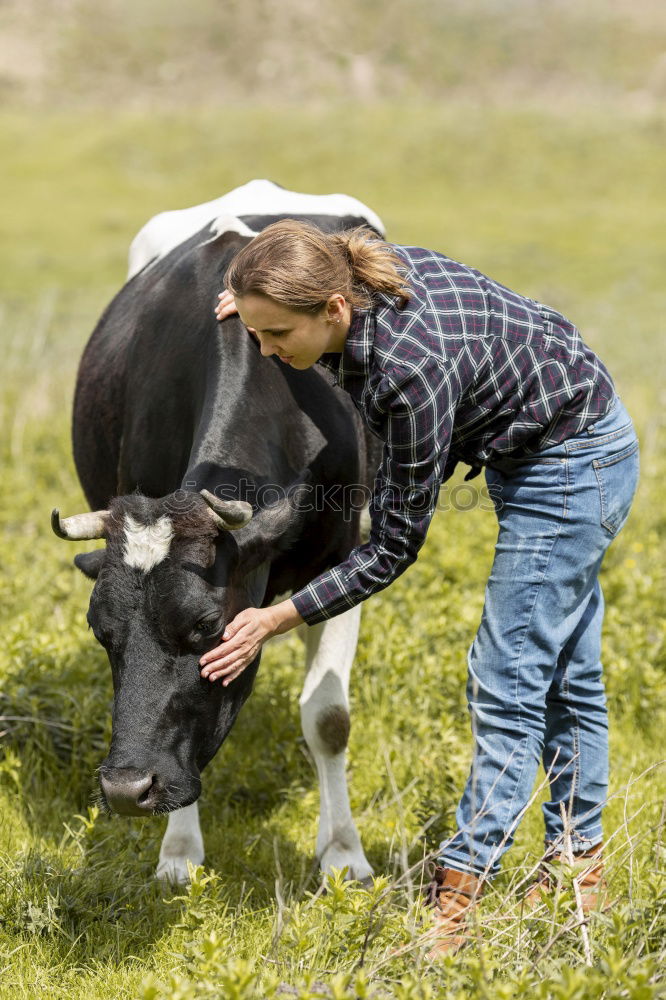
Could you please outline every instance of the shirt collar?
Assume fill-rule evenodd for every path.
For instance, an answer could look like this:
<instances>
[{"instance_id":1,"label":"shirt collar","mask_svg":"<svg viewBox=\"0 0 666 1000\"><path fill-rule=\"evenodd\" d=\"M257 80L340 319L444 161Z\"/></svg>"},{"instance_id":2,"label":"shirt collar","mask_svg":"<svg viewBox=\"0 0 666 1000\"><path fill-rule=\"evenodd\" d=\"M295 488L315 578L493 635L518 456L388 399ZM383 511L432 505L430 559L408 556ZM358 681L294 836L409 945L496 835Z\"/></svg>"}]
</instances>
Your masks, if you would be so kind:
<instances>
[{"instance_id":1,"label":"shirt collar","mask_svg":"<svg viewBox=\"0 0 666 1000\"><path fill-rule=\"evenodd\" d=\"M318 362L334 373L338 385L344 388L345 382L355 377L366 377L371 369L375 328L375 310L371 308L360 309L354 307L350 326L342 353L324 353Z\"/></svg>"}]
</instances>

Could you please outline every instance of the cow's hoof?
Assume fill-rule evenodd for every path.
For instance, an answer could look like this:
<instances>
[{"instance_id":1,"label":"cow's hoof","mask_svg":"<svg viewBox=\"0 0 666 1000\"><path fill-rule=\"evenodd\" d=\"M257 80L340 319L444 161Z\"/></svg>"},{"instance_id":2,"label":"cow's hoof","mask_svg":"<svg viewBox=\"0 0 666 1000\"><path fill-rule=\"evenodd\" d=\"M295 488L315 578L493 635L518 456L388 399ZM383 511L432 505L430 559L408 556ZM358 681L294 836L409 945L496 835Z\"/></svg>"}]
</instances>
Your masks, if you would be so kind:
<instances>
[{"instance_id":1,"label":"cow's hoof","mask_svg":"<svg viewBox=\"0 0 666 1000\"><path fill-rule=\"evenodd\" d=\"M188 863L195 867L203 863L203 853L199 858L198 854L194 857L161 857L155 873L155 877L166 886L181 886L188 885L190 881Z\"/></svg>"},{"instance_id":2,"label":"cow's hoof","mask_svg":"<svg viewBox=\"0 0 666 1000\"><path fill-rule=\"evenodd\" d=\"M373 870L366 858L361 848L354 851L336 844L331 844L325 851L320 860L320 866L323 874L331 874L334 869L339 870L345 869L345 880L357 880L370 885L373 874Z\"/></svg>"}]
</instances>

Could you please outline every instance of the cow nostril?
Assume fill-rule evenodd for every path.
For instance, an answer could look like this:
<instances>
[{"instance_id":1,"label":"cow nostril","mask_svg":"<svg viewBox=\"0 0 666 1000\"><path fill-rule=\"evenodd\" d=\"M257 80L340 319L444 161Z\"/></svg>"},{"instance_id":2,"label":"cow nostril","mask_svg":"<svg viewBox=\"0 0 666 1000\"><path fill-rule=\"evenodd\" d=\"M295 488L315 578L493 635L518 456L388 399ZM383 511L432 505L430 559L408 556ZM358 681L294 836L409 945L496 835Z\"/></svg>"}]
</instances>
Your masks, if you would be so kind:
<instances>
[{"instance_id":1,"label":"cow nostril","mask_svg":"<svg viewBox=\"0 0 666 1000\"><path fill-rule=\"evenodd\" d=\"M138 805L143 806L149 806L149 799L154 798L154 794L157 784L155 775L150 775L150 783L146 789L138 796L137 801Z\"/></svg>"}]
</instances>

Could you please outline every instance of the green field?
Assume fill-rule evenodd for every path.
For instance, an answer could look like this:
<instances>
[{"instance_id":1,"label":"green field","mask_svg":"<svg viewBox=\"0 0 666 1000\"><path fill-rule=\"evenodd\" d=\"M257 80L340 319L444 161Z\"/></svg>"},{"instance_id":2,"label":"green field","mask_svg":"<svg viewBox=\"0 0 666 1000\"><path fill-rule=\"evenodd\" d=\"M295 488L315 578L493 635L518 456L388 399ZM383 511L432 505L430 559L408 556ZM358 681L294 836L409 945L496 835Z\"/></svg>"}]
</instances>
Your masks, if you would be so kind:
<instances>
[{"instance_id":1,"label":"green field","mask_svg":"<svg viewBox=\"0 0 666 1000\"><path fill-rule=\"evenodd\" d=\"M160 110L0 112L0 213L6 237L0 248L2 578L0 582L0 999L312 997L648 999L666 995L665 654L666 506L664 502L665 240L666 120L657 112L514 109L415 102L309 109ZM110 738L111 680L105 654L86 629L85 614L90 585L72 566L72 556L87 546L62 543L49 530L51 507L74 514L84 509L68 438L76 362L98 315L124 278L128 241L148 217L159 210L202 202L254 177L268 177L293 190L352 193L379 211L393 240L439 249L568 314L611 369L641 438L642 480L630 521L606 558L602 579L607 601L604 654L611 719L611 798L605 815L613 912L590 921L588 955L567 888L556 911L527 920L515 888L538 859L542 836L539 803L532 806L495 886L479 910L477 944L437 971L425 964L415 899L419 859L453 829L453 813L469 762L470 742L464 696L466 653L478 623L495 534L494 516L481 510L439 512L418 562L391 589L366 603L351 695L350 789L355 817L378 880L373 890L336 884L322 897L312 855L317 823L317 785L298 724L303 650L294 636L267 647L254 694L226 745L205 774L201 811L208 858L187 892L168 892L151 881L165 821L111 820L92 810L96 771Z\"/></svg>"}]
</instances>

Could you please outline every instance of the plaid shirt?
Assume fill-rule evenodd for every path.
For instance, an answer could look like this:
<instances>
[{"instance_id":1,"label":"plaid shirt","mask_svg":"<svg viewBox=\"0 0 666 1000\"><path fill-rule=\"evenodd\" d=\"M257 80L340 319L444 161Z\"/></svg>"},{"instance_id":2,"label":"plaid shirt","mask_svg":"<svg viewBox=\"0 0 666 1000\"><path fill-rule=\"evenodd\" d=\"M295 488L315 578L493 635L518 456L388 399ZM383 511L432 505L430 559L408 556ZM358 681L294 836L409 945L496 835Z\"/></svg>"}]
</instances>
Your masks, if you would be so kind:
<instances>
[{"instance_id":1,"label":"plaid shirt","mask_svg":"<svg viewBox=\"0 0 666 1000\"><path fill-rule=\"evenodd\" d=\"M369 541L353 550L345 561L324 573L291 597L305 622L312 624L337 615L390 584L416 559L434 512L440 484L450 476L458 460L473 466L472 474L505 456L527 457L582 431L606 413L615 394L612 381L604 366L582 340L578 330L559 313L534 300L519 295L473 269L427 249L391 245L404 262L411 298L402 310L391 297L378 293L370 309L354 311L343 354L324 354L320 360L352 398L371 431L386 443L370 506L371 530Z\"/></svg>"}]
</instances>

